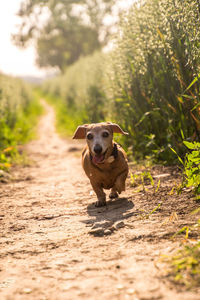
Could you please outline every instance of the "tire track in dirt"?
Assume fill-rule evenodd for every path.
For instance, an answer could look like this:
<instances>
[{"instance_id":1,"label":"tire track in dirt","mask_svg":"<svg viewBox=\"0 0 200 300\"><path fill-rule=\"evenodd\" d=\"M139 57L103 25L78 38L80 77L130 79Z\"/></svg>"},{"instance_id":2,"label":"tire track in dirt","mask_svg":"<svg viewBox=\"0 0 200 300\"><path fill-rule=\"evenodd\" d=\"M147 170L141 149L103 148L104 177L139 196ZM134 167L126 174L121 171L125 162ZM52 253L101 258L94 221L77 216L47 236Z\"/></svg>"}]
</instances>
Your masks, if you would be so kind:
<instances>
[{"instance_id":1,"label":"tire track in dirt","mask_svg":"<svg viewBox=\"0 0 200 300\"><path fill-rule=\"evenodd\" d=\"M101 208L94 207L95 196L91 192L91 187L82 169L80 161L80 150L82 145L78 142L61 139L54 130L54 110L43 101L46 112L39 124L39 132L40 138L28 144L26 148L31 162L29 166L13 170L14 179L11 183L0 185L0 299L35 299L39 300L86 299L117 299L121 300L154 299L200 299L197 293L185 291L179 287L179 291L162 276L163 267L159 268L157 262L161 253L168 253L177 246L179 242L172 242L169 238L186 219L180 213L189 205L181 199L176 199L177 210L180 214L179 219L174 223L163 227L161 224L165 217L169 216L174 205L173 197L166 196L174 179L164 184L160 194L156 195L140 193L133 193L133 189L129 188L120 199L108 203L107 207ZM141 209L151 210L161 198L169 202L161 210L149 219L141 218Z\"/></svg>"}]
</instances>

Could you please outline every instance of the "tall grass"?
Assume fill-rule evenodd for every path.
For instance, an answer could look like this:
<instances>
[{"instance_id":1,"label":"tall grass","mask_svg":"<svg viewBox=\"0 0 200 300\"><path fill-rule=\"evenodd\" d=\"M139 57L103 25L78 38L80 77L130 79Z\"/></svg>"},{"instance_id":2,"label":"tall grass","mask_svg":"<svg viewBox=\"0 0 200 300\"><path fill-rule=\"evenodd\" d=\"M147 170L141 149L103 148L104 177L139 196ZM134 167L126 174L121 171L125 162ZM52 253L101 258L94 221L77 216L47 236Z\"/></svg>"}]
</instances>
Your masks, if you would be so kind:
<instances>
[{"instance_id":1,"label":"tall grass","mask_svg":"<svg viewBox=\"0 0 200 300\"><path fill-rule=\"evenodd\" d=\"M34 132L33 128L36 123L38 115L40 114L42 110L36 98L32 94L31 89L24 83L19 79L4 75L0 73L0 169L7 169L11 165L13 160L16 156L18 152L17 149L18 145L22 144L26 142L32 137Z\"/></svg>"},{"instance_id":2,"label":"tall grass","mask_svg":"<svg viewBox=\"0 0 200 300\"><path fill-rule=\"evenodd\" d=\"M200 45L200 22L198 1L192 0L140 0L134 5L127 14L122 16L114 48L110 54L97 53L89 57L83 58L66 70L65 74L58 77L46 83L45 90L62 99L62 110L59 116L61 127L66 115L70 116L70 124L77 124L77 114L79 123L96 122L109 120L117 122L130 133L129 137L123 142L134 154L138 158L150 157L168 163L174 162L174 155L170 147L176 150L179 155L183 155L187 151L181 140L186 139L190 141L199 140L200 132L200 110L199 87L200 73L199 69Z\"/></svg>"},{"instance_id":3,"label":"tall grass","mask_svg":"<svg viewBox=\"0 0 200 300\"><path fill-rule=\"evenodd\" d=\"M198 1L170 0L146 0L134 5L128 14L121 20L120 35L117 41L115 50L112 56L112 61L110 86L112 90L110 97L113 105L114 117L130 131L129 143L136 153L140 153L143 157L150 154L159 159L169 161L173 160L173 153L169 150L172 145L180 154L185 151L182 142L183 137L190 139L199 139L200 130L199 113L199 50L200 43L199 10Z\"/></svg>"}]
</instances>

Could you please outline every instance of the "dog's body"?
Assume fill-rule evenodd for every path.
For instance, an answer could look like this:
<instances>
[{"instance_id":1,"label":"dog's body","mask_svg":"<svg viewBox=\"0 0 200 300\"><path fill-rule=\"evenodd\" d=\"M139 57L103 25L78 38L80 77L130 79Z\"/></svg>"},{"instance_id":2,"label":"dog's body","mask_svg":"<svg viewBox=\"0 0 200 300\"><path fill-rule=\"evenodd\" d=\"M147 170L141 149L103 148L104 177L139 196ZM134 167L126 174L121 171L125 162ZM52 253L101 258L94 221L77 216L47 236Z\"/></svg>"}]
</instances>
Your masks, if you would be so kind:
<instances>
[{"instance_id":1,"label":"dog's body","mask_svg":"<svg viewBox=\"0 0 200 300\"><path fill-rule=\"evenodd\" d=\"M92 186L97 196L98 200L95 206L101 206L106 205L106 196L103 189L111 189L110 198L117 198L120 193L125 190L125 181L127 177L128 173L128 165L125 153L121 146L117 145L113 140L113 132L126 134L117 124L107 123L101 123L86 125L79 126L76 131L73 138L78 139L86 138L87 142L87 145L84 149L82 155L82 162L83 168L86 174L90 180Z\"/></svg>"}]
</instances>

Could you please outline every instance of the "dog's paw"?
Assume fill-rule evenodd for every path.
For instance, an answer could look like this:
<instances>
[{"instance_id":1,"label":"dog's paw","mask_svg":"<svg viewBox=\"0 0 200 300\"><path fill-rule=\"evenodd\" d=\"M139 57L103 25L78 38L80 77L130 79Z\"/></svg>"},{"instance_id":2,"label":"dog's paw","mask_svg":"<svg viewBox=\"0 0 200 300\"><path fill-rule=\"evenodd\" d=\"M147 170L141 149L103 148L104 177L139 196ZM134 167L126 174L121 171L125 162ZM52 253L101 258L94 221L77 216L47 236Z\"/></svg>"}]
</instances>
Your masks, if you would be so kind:
<instances>
[{"instance_id":1,"label":"dog's paw","mask_svg":"<svg viewBox=\"0 0 200 300\"><path fill-rule=\"evenodd\" d=\"M112 199L113 199L118 197L118 193L115 191L114 193L113 191L109 194L109 198Z\"/></svg>"},{"instance_id":2,"label":"dog's paw","mask_svg":"<svg viewBox=\"0 0 200 300\"><path fill-rule=\"evenodd\" d=\"M98 200L95 204L96 207L99 207L106 206L106 200L105 199L103 200Z\"/></svg>"}]
</instances>

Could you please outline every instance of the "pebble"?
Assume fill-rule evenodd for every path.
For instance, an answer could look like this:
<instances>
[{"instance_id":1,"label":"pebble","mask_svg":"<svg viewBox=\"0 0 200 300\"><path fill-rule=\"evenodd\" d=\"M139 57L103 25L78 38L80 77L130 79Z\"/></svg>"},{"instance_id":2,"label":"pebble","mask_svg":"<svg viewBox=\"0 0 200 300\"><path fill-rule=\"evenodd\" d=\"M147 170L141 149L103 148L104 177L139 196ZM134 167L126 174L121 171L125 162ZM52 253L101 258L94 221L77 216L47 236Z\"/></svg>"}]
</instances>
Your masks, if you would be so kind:
<instances>
[{"instance_id":1,"label":"pebble","mask_svg":"<svg viewBox=\"0 0 200 300\"><path fill-rule=\"evenodd\" d=\"M105 221L100 222L96 222L92 227L92 229L99 228L105 228L109 227L112 223L112 222L104 220Z\"/></svg>"},{"instance_id":2,"label":"pebble","mask_svg":"<svg viewBox=\"0 0 200 300\"><path fill-rule=\"evenodd\" d=\"M112 232L110 229L106 229L104 232L105 235L109 235L113 233Z\"/></svg>"},{"instance_id":3,"label":"pebble","mask_svg":"<svg viewBox=\"0 0 200 300\"><path fill-rule=\"evenodd\" d=\"M23 288L23 293L28 294L30 294L32 291L33 290L29 288L25 288L24 290Z\"/></svg>"},{"instance_id":4,"label":"pebble","mask_svg":"<svg viewBox=\"0 0 200 300\"><path fill-rule=\"evenodd\" d=\"M104 234L104 230L101 228L94 228L96 229L92 229L88 232L91 234L95 236L103 236Z\"/></svg>"},{"instance_id":5,"label":"pebble","mask_svg":"<svg viewBox=\"0 0 200 300\"><path fill-rule=\"evenodd\" d=\"M12 176L8 173L2 170L0 170L0 177L7 178L5 179L10 179L11 177Z\"/></svg>"},{"instance_id":6,"label":"pebble","mask_svg":"<svg viewBox=\"0 0 200 300\"><path fill-rule=\"evenodd\" d=\"M9 183L9 182L12 178L10 174L2 170L0 170L0 182L5 183Z\"/></svg>"},{"instance_id":7,"label":"pebble","mask_svg":"<svg viewBox=\"0 0 200 300\"><path fill-rule=\"evenodd\" d=\"M125 223L123 221L119 221L115 223L113 227L116 229L114 230L117 230L121 228L125 227Z\"/></svg>"}]
</instances>

